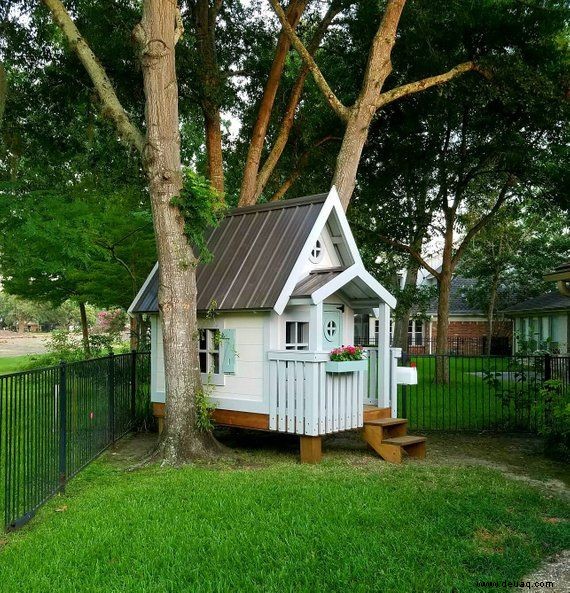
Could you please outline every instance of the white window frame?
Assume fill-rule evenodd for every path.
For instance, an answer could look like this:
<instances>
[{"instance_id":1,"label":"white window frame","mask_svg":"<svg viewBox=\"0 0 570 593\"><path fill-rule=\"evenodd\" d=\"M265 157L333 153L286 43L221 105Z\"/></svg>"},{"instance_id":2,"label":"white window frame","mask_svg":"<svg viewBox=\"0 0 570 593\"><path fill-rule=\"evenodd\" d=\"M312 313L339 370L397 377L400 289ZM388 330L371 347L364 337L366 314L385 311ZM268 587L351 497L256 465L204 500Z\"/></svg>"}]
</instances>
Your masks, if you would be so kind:
<instances>
[{"instance_id":1,"label":"white window frame","mask_svg":"<svg viewBox=\"0 0 570 593\"><path fill-rule=\"evenodd\" d=\"M285 350L309 350L310 328L309 322L305 320L291 320L285 320L285 332L284 336ZM294 341L291 342L287 342L287 330L288 324L294 324L294 329L293 333L294 337ZM306 341L299 341L299 325L306 325Z\"/></svg>"},{"instance_id":2,"label":"white window frame","mask_svg":"<svg viewBox=\"0 0 570 593\"><path fill-rule=\"evenodd\" d=\"M425 324L424 320L420 319L410 319L408 326L408 341L409 345L414 346L423 346L425 341L425 334L424 336L425 328ZM418 333L417 328L417 322L421 323L421 329ZM416 337L419 332L420 336L420 343L417 343ZM410 323L411 325L411 331L410 328Z\"/></svg>"},{"instance_id":3,"label":"white window frame","mask_svg":"<svg viewBox=\"0 0 570 593\"><path fill-rule=\"evenodd\" d=\"M320 237L316 241L314 246L311 251L309 259L311 263L316 264L321 263L324 257L325 251L324 240Z\"/></svg>"},{"instance_id":4,"label":"white window frame","mask_svg":"<svg viewBox=\"0 0 570 593\"><path fill-rule=\"evenodd\" d=\"M223 351L223 341L221 337L217 346L215 337L217 333L221 334L222 329L208 326L199 328L199 332L206 332L206 347L201 349L199 340L198 346L200 370L203 383L208 383L212 385L225 385L225 376L222 371ZM201 367L200 355L205 353L206 357L207 370L204 372ZM211 365L213 361L214 354L218 356L218 373L215 373Z\"/></svg>"}]
</instances>

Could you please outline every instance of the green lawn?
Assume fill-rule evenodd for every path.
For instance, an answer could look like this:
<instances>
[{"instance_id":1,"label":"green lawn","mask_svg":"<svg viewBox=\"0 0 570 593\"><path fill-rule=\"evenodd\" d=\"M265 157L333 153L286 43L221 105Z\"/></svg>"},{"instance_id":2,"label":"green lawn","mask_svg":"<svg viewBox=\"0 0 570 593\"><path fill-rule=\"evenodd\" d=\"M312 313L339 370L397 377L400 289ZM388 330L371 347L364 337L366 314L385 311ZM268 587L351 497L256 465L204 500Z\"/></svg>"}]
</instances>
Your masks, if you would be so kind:
<instances>
[{"instance_id":1,"label":"green lawn","mask_svg":"<svg viewBox=\"0 0 570 593\"><path fill-rule=\"evenodd\" d=\"M10 357L6 357L0 358L0 375L5 374L16 372L22 370L25 364L29 362L29 355L24 355L22 356Z\"/></svg>"},{"instance_id":2,"label":"green lawn","mask_svg":"<svg viewBox=\"0 0 570 593\"><path fill-rule=\"evenodd\" d=\"M97 461L71 482L66 495L52 500L24 530L7 536L0 554L0 571L3 593L18 592L155 592L361 592L382 591L423 592L479 591L475 581L519 579L537 566L542 558L570 546L569 509L560 499L545 496L527 484L507 480L495 471L479 467L440 466L417 462L394 467L359 452L357 456L328 458L319 466L306 466L260 457L246 457L241 469L221 465L173 470L154 467L129 473L105 460Z\"/></svg>"},{"instance_id":3,"label":"green lawn","mask_svg":"<svg viewBox=\"0 0 570 593\"><path fill-rule=\"evenodd\" d=\"M517 374L521 369L513 367L511 357L447 357L449 382L443 385L435 383L436 363L435 357L411 357L418 370L418 386L399 387L398 415L408 417L411 428L430 430L474 430L511 429L534 430L537 424L536 390L528 390L529 386L541 384L533 369L524 367L523 374ZM497 377L498 385L485 379L486 373ZM516 380L524 375L525 381ZM402 400L406 393L406 403Z\"/></svg>"}]
</instances>

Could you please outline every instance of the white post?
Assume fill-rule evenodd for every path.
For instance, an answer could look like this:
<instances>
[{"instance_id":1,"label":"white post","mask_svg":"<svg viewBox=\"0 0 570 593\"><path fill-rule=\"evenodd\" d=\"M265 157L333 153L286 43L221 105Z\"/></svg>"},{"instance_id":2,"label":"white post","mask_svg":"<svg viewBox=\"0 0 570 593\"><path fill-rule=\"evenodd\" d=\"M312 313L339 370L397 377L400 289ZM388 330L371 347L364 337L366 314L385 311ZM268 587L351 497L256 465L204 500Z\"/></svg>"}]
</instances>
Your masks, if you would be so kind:
<instances>
[{"instance_id":1,"label":"white post","mask_svg":"<svg viewBox=\"0 0 570 593\"><path fill-rule=\"evenodd\" d=\"M400 359L402 355L402 348L390 348L390 396L391 418L397 418L397 375L398 359Z\"/></svg>"},{"instance_id":2,"label":"white post","mask_svg":"<svg viewBox=\"0 0 570 593\"><path fill-rule=\"evenodd\" d=\"M314 305L310 305L309 310L310 310L309 317L309 351L322 352L323 350L323 303L320 302Z\"/></svg>"},{"instance_id":3,"label":"white post","mask_svg":"<svg viewBox=\"0 0 570 593\"><path fill-rule=\"evenodd\" d=\"M387 304L381 303L379 307L379 326L377 350L378 350L377 363L377 389L378 399L377 406L385 408L390 407L390 308Z\"/></svg>"}]
</instances>

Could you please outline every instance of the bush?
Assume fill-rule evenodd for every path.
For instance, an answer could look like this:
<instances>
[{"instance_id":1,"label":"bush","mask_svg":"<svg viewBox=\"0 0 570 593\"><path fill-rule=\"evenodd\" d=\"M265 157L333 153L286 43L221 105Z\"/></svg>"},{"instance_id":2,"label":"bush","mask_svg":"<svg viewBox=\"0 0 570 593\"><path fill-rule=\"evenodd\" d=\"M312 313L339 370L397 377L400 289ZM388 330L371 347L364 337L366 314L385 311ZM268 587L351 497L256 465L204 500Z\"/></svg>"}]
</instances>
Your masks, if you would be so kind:
<instances>
[{"instance_id":1,"label":"bush","mask_svg":"<svg viewBox=\"0 0 570 593\"><path fill-rule=\"evenodd\" d=\"M546 380L543 385L540 392L542 402L539 417L539 432L545 439L546 453L550 456L566 460L570 460L570 403L568 395L563 388L562 382L558 380Z\"/></svg>"},{"instance_id":2,"label":"bush","mask_svg":"<svg viewBox=\"0 0 570 593\"><path fill-rule=\"evenodd\" d=\"M51 333L50 338L46 345L47 351L45 354L31 355L28 363L24 365L27 369L54 366L62 362L73 362L87 359L83 344L82 335L63 330L56 330ZM112 353L117 354L124 353L129 351L129 345L126 343L116 343L112 335L99 334L95 334L90 336L89 340L90 344L90 354L89 358L97 358L107 356Z\"/></svg>"}]
</instances>

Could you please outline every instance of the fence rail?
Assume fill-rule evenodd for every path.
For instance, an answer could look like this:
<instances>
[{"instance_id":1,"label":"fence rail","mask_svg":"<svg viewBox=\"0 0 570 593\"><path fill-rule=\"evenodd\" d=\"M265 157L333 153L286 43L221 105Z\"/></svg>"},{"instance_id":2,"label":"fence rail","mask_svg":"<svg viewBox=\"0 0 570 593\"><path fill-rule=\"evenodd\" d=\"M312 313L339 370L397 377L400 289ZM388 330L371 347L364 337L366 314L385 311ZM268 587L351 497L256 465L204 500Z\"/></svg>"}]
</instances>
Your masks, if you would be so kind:
<instances>
[{"instance_id":1,"label":"fence rail","mask_svg":"<svg viewBox=\"0 0 570 593\"><path fill-rule=\"evenodd\" d=\"M69 480L110 445L132 428L138 418L146 414L149 398L150 354L134 353L70 363L63 363L57 367L38 369L0 376L0 467L3 474L3 487L0 491L0 507L4 507L4 524L7 529L15 529L26 523L41 505L56 493L62 491Z\"/></svg>"},{"instance_id":2,"label":"fence rail","mask_svg":"<svg viewBox=\"0 0 570 593\"><path fill-rule=\"evenodd\" d=\"M414 386L399 386L398 393L400 416L408 418L410 428L418 430L487 431L517 431L537 433L548 419L553 403L553 398L561 398L568 403L570 394L570 358L554 356L461 356L411 355L407 364L416 364L418 372L418 384ZM556 380L556 389L550 390L545 388L546 380Z\"/></svg>"},{"instance_id":3,"label":"fence rail","mask_svg":"<svg viewBox=\"0 0 570 593\"><path fill-rule=\"evenodd\" d=\"M476 337L472 337L450 336L447 341L447 348L445 354L451 356L479 356L487 354L487 346L488 340L486 336ZM418 337L409 336L408 343L408 353L418 355L431 355L436 353L436 341L434 338ZM501 356L509 356L512 352L512 347L510 338L506 336L493 336L491 342L490 355ZM377 342L376 339L360 338L356 338L354 344L364 346L375 346Z\"/></svg>"}]
</instances>

